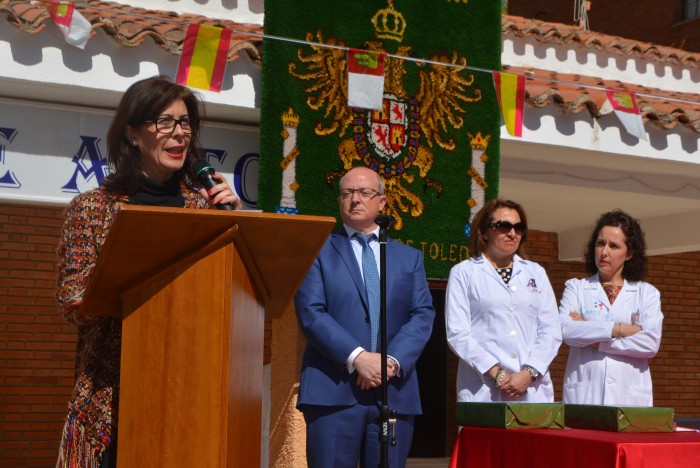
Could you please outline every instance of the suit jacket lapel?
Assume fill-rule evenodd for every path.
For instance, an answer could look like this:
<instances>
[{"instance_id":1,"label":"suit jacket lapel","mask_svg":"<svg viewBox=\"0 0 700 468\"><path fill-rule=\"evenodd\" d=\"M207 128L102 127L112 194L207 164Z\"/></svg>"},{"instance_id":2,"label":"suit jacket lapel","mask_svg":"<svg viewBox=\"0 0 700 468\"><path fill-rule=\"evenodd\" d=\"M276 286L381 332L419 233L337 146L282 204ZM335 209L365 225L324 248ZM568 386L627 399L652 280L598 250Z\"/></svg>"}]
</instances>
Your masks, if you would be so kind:
<instances>
[{"instance_id":1,"label":"suit jacket lapel","mask_svg":"<svg viewBox=\"0 0 700 468\"><path fill-rule=\"evenodd\" d=\"M351 245L351 241L344 229L342 229L331 236L331 244L337 251L340 257L349 271L355 285L362 300L363 305L366 311L368 310L368 302L366 290L358 264Z\"/></svg>"}]
</instances>

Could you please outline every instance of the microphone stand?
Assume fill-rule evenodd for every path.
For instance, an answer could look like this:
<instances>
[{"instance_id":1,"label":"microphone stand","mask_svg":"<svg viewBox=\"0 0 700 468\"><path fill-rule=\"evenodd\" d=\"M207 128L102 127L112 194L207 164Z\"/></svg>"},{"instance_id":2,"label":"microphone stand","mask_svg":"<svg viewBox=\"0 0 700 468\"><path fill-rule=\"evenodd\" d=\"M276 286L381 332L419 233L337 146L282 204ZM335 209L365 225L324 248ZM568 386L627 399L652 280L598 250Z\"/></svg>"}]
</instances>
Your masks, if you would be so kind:
<instances>
[{"instance_id":1,"label":"microphone stand","mask_svg":"<svg viewBox=\"0 0 700 468\"><path fill-rule=\"evenodd\" d=\"M386 280L386 252L387 230L394 220L393 216L389 215L380 215L375 219L375 223L380 227L379 232L380 260L380 339L381 361L381 392L382 404L380 407L379 422L379 438L381 459L380 467L385 468L389 467L389 426L392 415L395 422L395 411L390 411L388 403L388 376L387 361L388 357L387 346L387 335ZM395 433L392 439L392 445L396 446Z\"/></svg>"}]
</instances>

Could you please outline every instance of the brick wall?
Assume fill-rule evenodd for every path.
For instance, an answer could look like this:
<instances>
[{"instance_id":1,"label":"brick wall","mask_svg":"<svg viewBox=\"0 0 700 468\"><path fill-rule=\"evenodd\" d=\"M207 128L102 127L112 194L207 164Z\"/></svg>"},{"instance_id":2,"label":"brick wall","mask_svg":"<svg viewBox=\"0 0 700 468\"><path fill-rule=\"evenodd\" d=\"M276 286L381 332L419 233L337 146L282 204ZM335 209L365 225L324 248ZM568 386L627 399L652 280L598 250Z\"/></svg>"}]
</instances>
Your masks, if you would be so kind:
<instances>
[{"instance_id":1,"label":"brick wall","mask_svg":"<svg viewBox=\"0 0 700 468\"><path fill-rule=\"evenodd\" d=\"M683 417L700 417L700 321L700 252L656 257L650 259L648 281L652 283L660 290L664 317L664 332L660 352L652 362L651 367L654 385L655 405L674 407L677 415Z\"/></svg>"},{"instance_id":2,"label":"brick wall","mask_svg":"<svg viewBox=\"0 0 700 468\"><path fill-rule=\"evenodd\" d=\"M610 35L661 45L679 48L694 52L700 52L700 18L684 21L684 0L668 0L661 5L657 0L592 0L588 16L590 30ZM508 6L508 14L550 22L574 25L574 0L510 0Z\"/></svg>"},{"instance_id":3,"label":"brick wall","mask_svg":"<svg viewBox=\"0 0 700 468\"><path fill-rule=\"evenodd\" d=\"M73 379L73 365L75 342L74 328L64 322L56 310L54 299L56 271L56 247L61 225L63 208L0 203L0 467L51 466L55 463L60 434Z\"/></svg>"},{"instance_id":4,"label":"brick wall","mask_svg":"<svg viewBox=\"0 0 700 468\"><path fill-rule=\"evenodd\" d=\"M574 12L574 0L508 0L507 14L532 19L555 23L561 23L570 25L574 24L573 18Z\"/></svg>"},{"instance_id":5,"label":"brick wall","mask_svg":"<svg viewBox=\"0 0 700 468\"><path fill-rule=\"evenodd\" d=\"M55 254L62 218L62 208L0 202L0 468L53 467L66 408L72 386L75 333L73 326L66 324L56 311L53 298L55 286ZM661 351L652 362L656 406L673 406L680 417L700 417L700 342L697 330L700 325L700 252L650 257L649 281L661 290L665 322ZM529 251L532 259L546 267L558 299L568 278L584 276L581 263L557 261L558 241L556 234L534 231L529 234ZM448 413L447 444L446 453L450 453L454 439L454 389L456 358L448 352ZM561 399L561 384L566 358L566 346L562 346L560 353L552 367L557 399ZM266 331L266 360L269 360L270 327Z\"/></svg>"}]
</instances>

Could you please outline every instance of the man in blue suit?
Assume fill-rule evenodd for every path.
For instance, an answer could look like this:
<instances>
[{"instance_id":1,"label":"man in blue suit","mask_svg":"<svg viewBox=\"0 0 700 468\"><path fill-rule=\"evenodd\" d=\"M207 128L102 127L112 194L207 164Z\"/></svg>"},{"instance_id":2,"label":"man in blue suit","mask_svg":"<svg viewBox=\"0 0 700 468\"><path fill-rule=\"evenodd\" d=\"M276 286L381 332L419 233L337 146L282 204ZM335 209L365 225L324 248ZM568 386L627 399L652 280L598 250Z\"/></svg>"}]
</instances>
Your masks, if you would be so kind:
<instances>
[{"instance_id":1,"label":"man in blue suit","mask_svg":"<svg viewBox=\"0 0 700 468\"><path fill-rule=\"evenodd\" d=\"M381 357L376 327L372 325L372 312L365 282L379 276L375 268L379 263L378 226L373 222L386 203L383 180L377 173L367 167L357 167L347 172L340 181L339 208L344 227L328 238L295 297L296 312L300 327L308 342L303 359L297 408L303 412L307 428L307 462L311 468L348 467L377 467L380 462L379 428L377 424L381 399ZM390 467L404 467L412 441L414 415L422 414L415 364L431 334L435 314L420 251L389 239L386 246L388 375L388 405L398 413L395 433L397 445L389 448ZM375 234L368 243L376 262L370 266L363 257L363 243L358 234Z\"/></svg>"}]
</instances>

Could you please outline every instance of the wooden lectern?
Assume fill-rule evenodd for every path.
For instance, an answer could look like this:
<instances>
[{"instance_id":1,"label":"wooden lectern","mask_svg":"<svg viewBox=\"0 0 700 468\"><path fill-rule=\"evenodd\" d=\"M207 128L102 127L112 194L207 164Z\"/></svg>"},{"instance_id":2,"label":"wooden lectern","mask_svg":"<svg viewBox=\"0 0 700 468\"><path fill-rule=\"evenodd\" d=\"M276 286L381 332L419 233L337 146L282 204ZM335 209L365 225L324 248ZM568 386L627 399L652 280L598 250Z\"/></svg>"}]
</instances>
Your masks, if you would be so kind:
<instances>
[{"instance_id":1,"label":"wooden lectern","mask_svg":"<svg viewBox=\"0 0 700 468\"><path fill-rule=\"evenodd\" d=\"M264 320L281 316L335 223L335 218L246 212L147 207L126 205L121 208L100 254L91 282L86 291L79 314L90 316L119 315L123 316L118 441L118 466L130 468L218 467L255 468L260 466L263 368Z\"/></svg>"}]
</instances>

